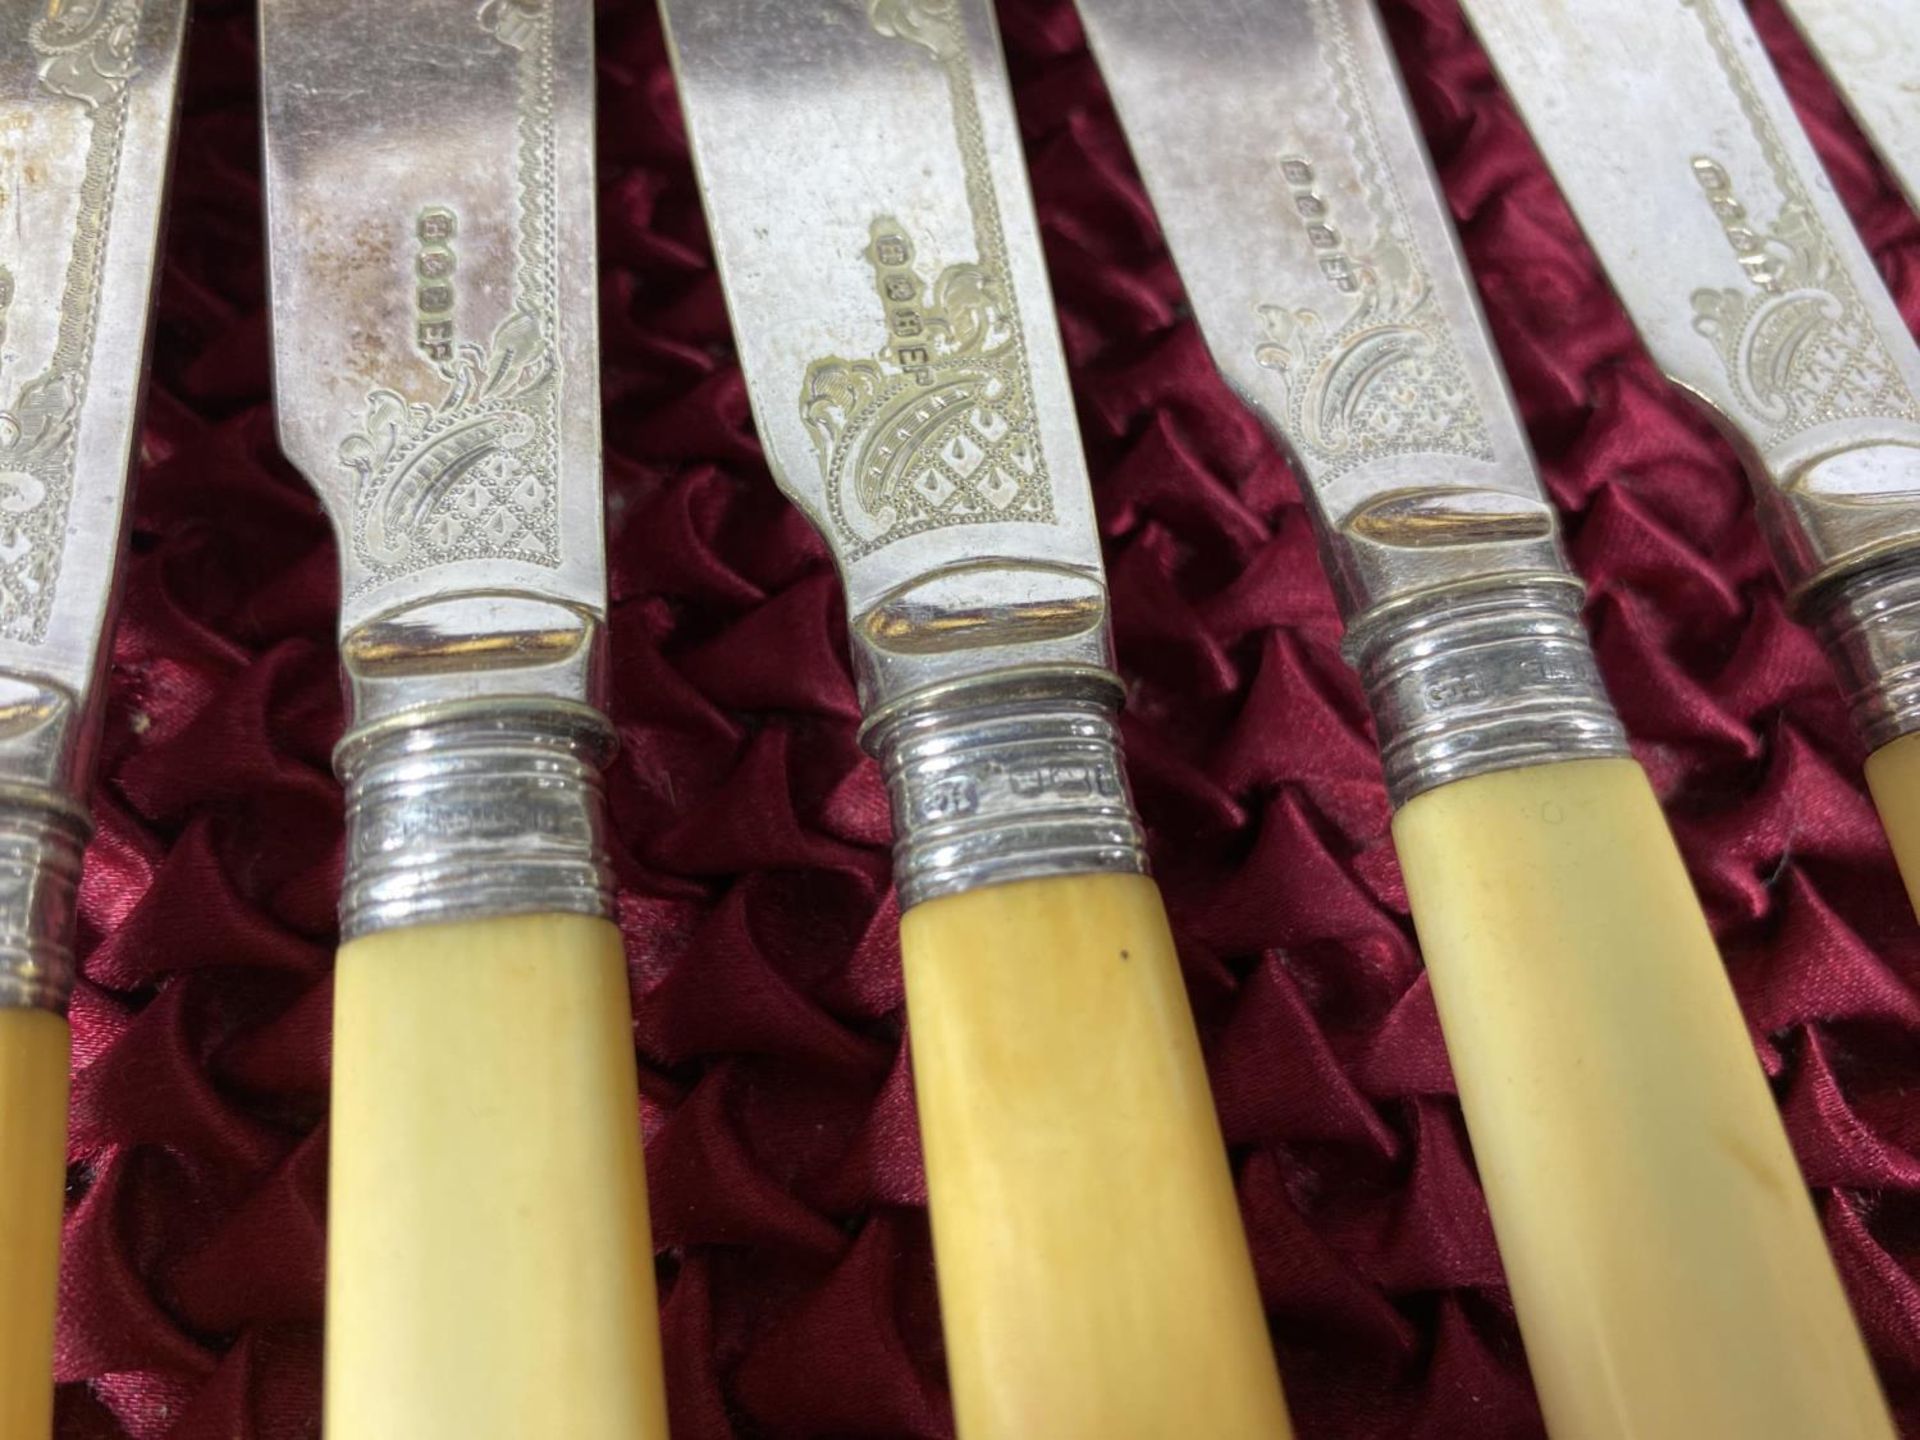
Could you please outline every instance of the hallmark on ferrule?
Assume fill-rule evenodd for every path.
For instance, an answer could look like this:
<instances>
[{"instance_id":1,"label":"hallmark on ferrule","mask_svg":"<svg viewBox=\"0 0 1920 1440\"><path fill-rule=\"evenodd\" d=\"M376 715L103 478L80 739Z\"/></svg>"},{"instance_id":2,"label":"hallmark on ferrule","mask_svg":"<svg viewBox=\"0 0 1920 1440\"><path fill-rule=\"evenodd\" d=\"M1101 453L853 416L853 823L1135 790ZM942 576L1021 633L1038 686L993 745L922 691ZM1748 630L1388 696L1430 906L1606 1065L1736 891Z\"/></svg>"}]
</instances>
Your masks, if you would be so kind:
<instances>
[{"instance_id":1,"label":"hallmark on ferrule","mask_svg":"<svg viewBox=\"0 0 1920 1440\"><path fill-rule=\"evenodd\" d=\"M882 726L871 739L886 774L896 827L895 875L902 906L991 884L1050 875L1107 872L1142 873L1146 868L1144 838L1127 790L1113 715L1114 696L1091 688L1085 676L1061 676L1009 687L984 682L976 693Z\"/></svg>"},{"instance_id":2,"label":"hallmark on ferrule","mask_svg":"<svg viewBox=\"0 0 1920 1440\"><path fill-rule=\"evenodd\" d=\"M1607 696L1579 616L1581 593L1576 582L1542 577L1438 594L1375 619L1356 639L1357 663L1375 721L1391 800L1397 807L1430 788L1475 775L1563 760L1627 756L1625 732Z\"/></svg>"},{"instance_id":3,"label":"hallmark on ferrule","mask_svg":"<svg viewBox=\"0 0 1920 1440\"><path fill-rule=\"evenodd\" d=\"M341 926L344 938L418 923L532 913L577 913L605 917L611 909L611 876L604 838L604 796L601 769L612 743L606 720L585 706L553 706L530 700L445 705L409 723L391 721L348 735L335 758L347 797L348 861L342 889Z\"/></svg>"}]
</instances>

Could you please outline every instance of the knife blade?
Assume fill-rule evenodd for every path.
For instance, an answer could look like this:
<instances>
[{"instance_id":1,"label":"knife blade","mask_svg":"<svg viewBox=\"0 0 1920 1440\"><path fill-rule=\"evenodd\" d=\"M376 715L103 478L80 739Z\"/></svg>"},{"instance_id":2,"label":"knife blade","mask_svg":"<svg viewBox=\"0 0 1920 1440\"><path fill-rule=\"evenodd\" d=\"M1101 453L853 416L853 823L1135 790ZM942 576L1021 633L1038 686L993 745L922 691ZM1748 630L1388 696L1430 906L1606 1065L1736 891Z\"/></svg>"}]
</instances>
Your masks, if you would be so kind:
<instances>
[{"instance_id":1,"label":"knife blade","mask_svg":"<svg viewBox=\"0 0 1920 1440\"><path fill-rule=\"evenodd\" d=\"M517 1437L549 1430L556 1395L568 1396L570 1436L665 1435L625 968L612 914L600 773L615 738L602 710L606 611L597 361L591 7L587 0L487 0L396 6L365 0L262 0L261 58L275 393L281 447L316 490L338 537L341 580L340 648L352 714L336 757L349 821L335 1020L325 1413L330 1436Z\"/></svg>"},{"instance_id":2,"label":"knife blade","mask_svg":"<svg viewBox=\"0 0 1920 1440\"><path fill-rule=\"evenodd\" d=\"M1743 9L1724 0L1661 0L1624 14L1590 0L1568 0L1549 7L1471 0L1465 7L1656 364L1705 406L1748 468L1762 528L1800 619L1821 633L1869 752L1867 777L1911 896L1920 905L1920 740L1920 605L1920 353L1821 168Z\"/></svg>"},{"instance_id":3,"label":"knife blade","mask_svg":"<svg viewBox=\"0 0 1920 1440\"><path fill-rule=\"evenodd\" d=\"M1376 721L1396 812L1392 832L1537 1386L1551 1430L1567 1434L1889 1434L1883 1405L1717 952L1649 783L1629 757L1578 620L1579 589L1556 548L1555 525L1372 0L1077 0L1210 349L1224 374L1286 446L1316 524Z\"/></svg>"},{"instance_id":4,"label":"knife blade","mask_svg":"<svg viewBox=\"0 0 1920 1440\"><path fill-rule=\"evenodd\" d=\"M1391 58L1367 4L1203 0L1170 8L1133 0L1092 0L1080 9L1217 365L1283 446L1298 475L1348 627L1346 650L1368 683L1392 796L1400 803L1449 780L1542 760L1625 755L1625 742L1577 622L1581 592L1560 551L1557 530ZM1398 658L1409 634L1470 594L1489 612L1449 665L1447 647L1427 642L1428 661L1411 674ZM1491 690L1489 658L1511 652ZM1218 73L1220 83L1192 84L1200 72Z\"/></svg>"},{"instance_id":5,"label":"knife blade","mask_svg":"<svg viewBox=\"0 0 1920 1440\"><path fill-rule=\"evenodd\" d=\"M13 4L0 15L0 1434L45 1435L52 1427L52 1346L65 1163L65 1127L70 1041L64 1013L74 978L73 929L115 594L142 391L185 23L184 0L92 0L88 3Z\"/></svg>"},{"instance_id":6,"label":"knife blade","mask_svg":"<svg viewBox=\"0 0 1920 1440\"><path fill-rule=\"evenodd\" d=\"M1274 1435L1287 1425L1178 966L1127 792L1114 717L1121 689L1111 670L1107 595L1091 499L991 7L982 0L664 0L680 100L757 426L775 479L826 538L844 583L866 744L882 764L892 802L904 965L945 1332L959 1426L965 1436ZM1075 1015L1067 1034L1039 1016Z\"/></svg>"},{"instance_id":7,"label":"knife blade","mask_svg":"<svg viewBox=\"0 0 1920 1440\"><path fill-rule=\"evenodd\" d=\"M1920 210L1920 38L1911 9L1899 0L1789 0L1784 6L1913 206Z\"/></svg>"}]
</instances>

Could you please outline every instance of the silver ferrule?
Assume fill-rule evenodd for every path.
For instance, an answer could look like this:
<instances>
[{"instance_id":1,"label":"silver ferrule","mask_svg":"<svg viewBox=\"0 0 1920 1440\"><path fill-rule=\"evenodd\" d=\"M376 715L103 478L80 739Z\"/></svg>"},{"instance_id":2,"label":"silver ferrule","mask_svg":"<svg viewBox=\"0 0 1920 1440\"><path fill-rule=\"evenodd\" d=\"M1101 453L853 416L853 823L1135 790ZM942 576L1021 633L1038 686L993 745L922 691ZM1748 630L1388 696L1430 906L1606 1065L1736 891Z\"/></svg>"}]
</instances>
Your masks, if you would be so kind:
<instances>
[{"instance_id":1,"label":"silver ferrule","mask_svg":"<svg viewBox=\"0 0 1920 1440\"><path fill-rule=\"evenodd\" d=\"M0 1007L34 1007L63 1013L70 997L76 970L73 943L82 855L91 827L81 796L92 768L99 715L85 695L41 675L0 671L0 803Z\"/></svg>"},{"instance_id":2,"label":"silver ferrule","mask_svg":"<svg viewBox=\"0 0 1920 1440\"><path fill-rule=\"evenodd\" d=\"M70 997L76 969L73 943L79 879L90 826L84 811L58 792L25 786L0 786L0 1008L29 1007L64 1013Z\"/></svg>"},{"instance_id":3,"label":"silver ferrule","mask_svg":"<svg viewBox=\"0 0 1920 1440\"><path fill-rule=\"evenodd\" d=\"M615 749L614 733L605 717L591 706L541 698L455 702L391 716L348 734L335 753L335 768L345 788L348 838L340 917L343 940L398 926L519 914L561 912L610 917L613 879L605 847L603 769Z\"/></svg>"},{"instance_id":4,"label":"silver ferrule","mask_svg":"<svg viewBox=\"0 0 1920 1440\"><path fill-rule=\"evenodd\" d=\"M862 740L883 766L895 827L894 874L901 907L993 884L1051 876L1106 872L1146 874L1145 838L1128 793L1116 720L1122 691L1111 673L1091 668L1020 672L969 682L915 696L869 722Z\"/></svg>"},{"instance_id":5,"label":"silver ferrule","mask_svg":"<svg viewBox=\"0 0 1920 1440\"><path fill-rule=\"evenodd\" d=\"M1811 592L1801 606L1831 656L1847 698L1852 719L1870 752L1900 737L1920 730L1920 550L1913 550Z\"/></svg>"},{"instance_id":6,"label":"silver ferrule","mask_svg":"<svg viewBox=\"0 0 1920 1440\"><path fill-rule=\"evenodd\" d=\"M1426 790L1477 774L1573 759L1627 756L1626 734L1606 694L1587 636L1579 621L1582 590L1577 580L1539 577L1417 597L1365 618L1347 640L1374 716L1391 803L1397 808Z\"/></svg>"}]
</instances>

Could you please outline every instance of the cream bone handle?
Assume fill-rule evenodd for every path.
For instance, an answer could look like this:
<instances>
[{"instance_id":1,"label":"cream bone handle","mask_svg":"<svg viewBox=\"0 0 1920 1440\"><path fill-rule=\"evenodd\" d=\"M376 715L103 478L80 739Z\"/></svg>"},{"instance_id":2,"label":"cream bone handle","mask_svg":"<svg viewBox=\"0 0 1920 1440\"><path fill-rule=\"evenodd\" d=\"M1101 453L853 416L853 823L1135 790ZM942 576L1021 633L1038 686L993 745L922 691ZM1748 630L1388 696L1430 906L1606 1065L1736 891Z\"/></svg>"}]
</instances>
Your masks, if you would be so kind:
<instances>
[{"instance_id":1,"label":"cream bone handle","mask_svg":"<svg viewBox=\"0 0 1920 1440\"><path fill-rule=\"evenodd\" d=\"M552 1435L574 1440L664 1440L667 1430L627 980L620 934L610 920L600 775L613 737L599 712L554 701L497 699L406 717L351 733L337 757L347 793L349 849L335 990L324 1414L327 1440L513 1440Z\"/></svg>"},{"instance_id":2,"label":"cream bone handle","mask_svg":"<svg viewBox=\"0 0 1920 1440\"><path fill-rule=\"evenodd\" d=\"M942 1314L959 1431L968 1440L1282 1440L1291 1433L1195 1030L1158 889L1143 875L1083 873L993 885L916 904L903 916L902 935L914 1071L927 1167Z\"/></svg>"},{"instance_id":3,"label":"cream bone handle","mask_svg":"<svg viewBox=\"0 0 1920 1440\"><path fill-rule=\"evenodd\" d=\"M1643 772L1629 759L1587 759L1485 773L1419 793L1396 814L1393 833L1535 1380L1555 1440L1661 1440L1736 1435L1754 1440L1889 1440L1894 1432L1765 1079L1676 848Z\"/></svg>"},{"instance_id":4,"label":"cream bone handle","mask_svg":"<svg viewBox=\"0 0 1920 1440\"><path fill-rule=\"evenodd\" d=\"M42 1008L0 1008L0 1436L8 1440L44 1440L52 1433L52 1359L64 1180L70 1037L65 1017Z\"/></svg>"},{"instance_id":5,"label":"cream bone handle","mask_svg":"<svg viewBox=\"0 0 1920 1440\"><path fill-rule=\"evenodd\" d=\"M1909 733L1887 743L1870 755L1864 768L1868 787L1890 842L1897 865L1916 913L1920 913L1920 734Z\"/></svg>"},{"instance_id":6,"label":"cream bone handle","mask_svg":"<svg viewBox=\"0 0 1920 1440\"><path fill-rule=\"evenodd\" d=\"M324 1414L328 1440L524 1440L663 1440L667 1432L625 967L619 933L606 919L551 913L380 930L342 946L336 975Z\"/></svg>"},{"instance_id":7,"label":"cream bone handle","mask_svg":"<svg viewBox=\"0 0 1920 1440\"><path fill-rule=\"evenodd\" d=\"M887 776L896 835L894 874L903 909L901 935L912 1061L925 1156L939 1294L957 1425L963 1440L1271 1440L1291 1433L1192 1016L1159 891L1146 873L1145 839L1127 793L1115 716L1118 687L1109 672L1057 672L1000 677L870 721L866 739Z\"/></svg>"}]
</instances>

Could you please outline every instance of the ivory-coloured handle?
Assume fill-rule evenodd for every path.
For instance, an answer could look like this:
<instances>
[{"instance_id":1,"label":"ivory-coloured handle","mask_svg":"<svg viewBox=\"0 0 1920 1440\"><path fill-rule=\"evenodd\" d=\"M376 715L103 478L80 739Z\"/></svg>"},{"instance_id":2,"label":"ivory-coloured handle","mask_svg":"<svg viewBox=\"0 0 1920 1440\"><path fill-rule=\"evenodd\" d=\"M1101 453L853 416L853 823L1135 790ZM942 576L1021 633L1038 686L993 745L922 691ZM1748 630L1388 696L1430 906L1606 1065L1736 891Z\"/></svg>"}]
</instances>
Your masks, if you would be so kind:
<instances>
[{"instance_id":1,"label":"ivory-coloured handle","mask_svg":"<svg viewBox=\"0 0 1920 1440\"><path fill-rule=\"evenodd\" d=\"M1892 1440L1889 1416L1727 978L1652 790L1636 763L1626 759L1581 761L1494 773L1449 784L1415 797L1394 819L1394 836L1536 1385L1555 1440L1806 1440Z\"/></svg>"},{"instance_id":2,"label":"ivory-coloured handle","mask_svg":"<svg viewBox=\"0 0 1920 1440\"><path fill-rule=\"evenodd\" d=\"M338 957L333 1063L324 1417L327 1440L664 1440L666 1425L628 996L620 936L609 922L581 916L543 915L420 926L377 933L345 944Z\"/></svg>"},{"instance_id":3,"label":"ivory-coloured handle","mask_svg":"<svg viewBox=\"0 0 1920 1440\"><path fill-rule=\"evenodd\" d=\"M48 1440L52 1430L52 1358L64 1189L70 1038L65 1018L39 1009L0 1008L0 1440Z\"/></svg>"},{"instance_id":4,"label":"ivory-coloured handle","mask_svg":"<svg viewBox=\"0 0 1920 1440\"><path fill-rule=\"evenodd\" d=\"M905 913L902 936L917 1098L925 1151L943 1323L959 1431L964 1440L1280 1440L1290 1433L1215 1111L1162 903L1144 876L1093 875L1014 882L929 901Z\"/></svg>"},{"instance_id":5,"label":"ivory-coloured handle","mask_svg":"<svg viewBox=\"0 0 1920 1440\"><path fill-rule=\"evenodd\" d=\"M1913 907L1920 915L1920 733L1904 735L1874 752L1866 761L1865 774L1870 792L1883 823Z\"/></svg>"}]
</instances>

